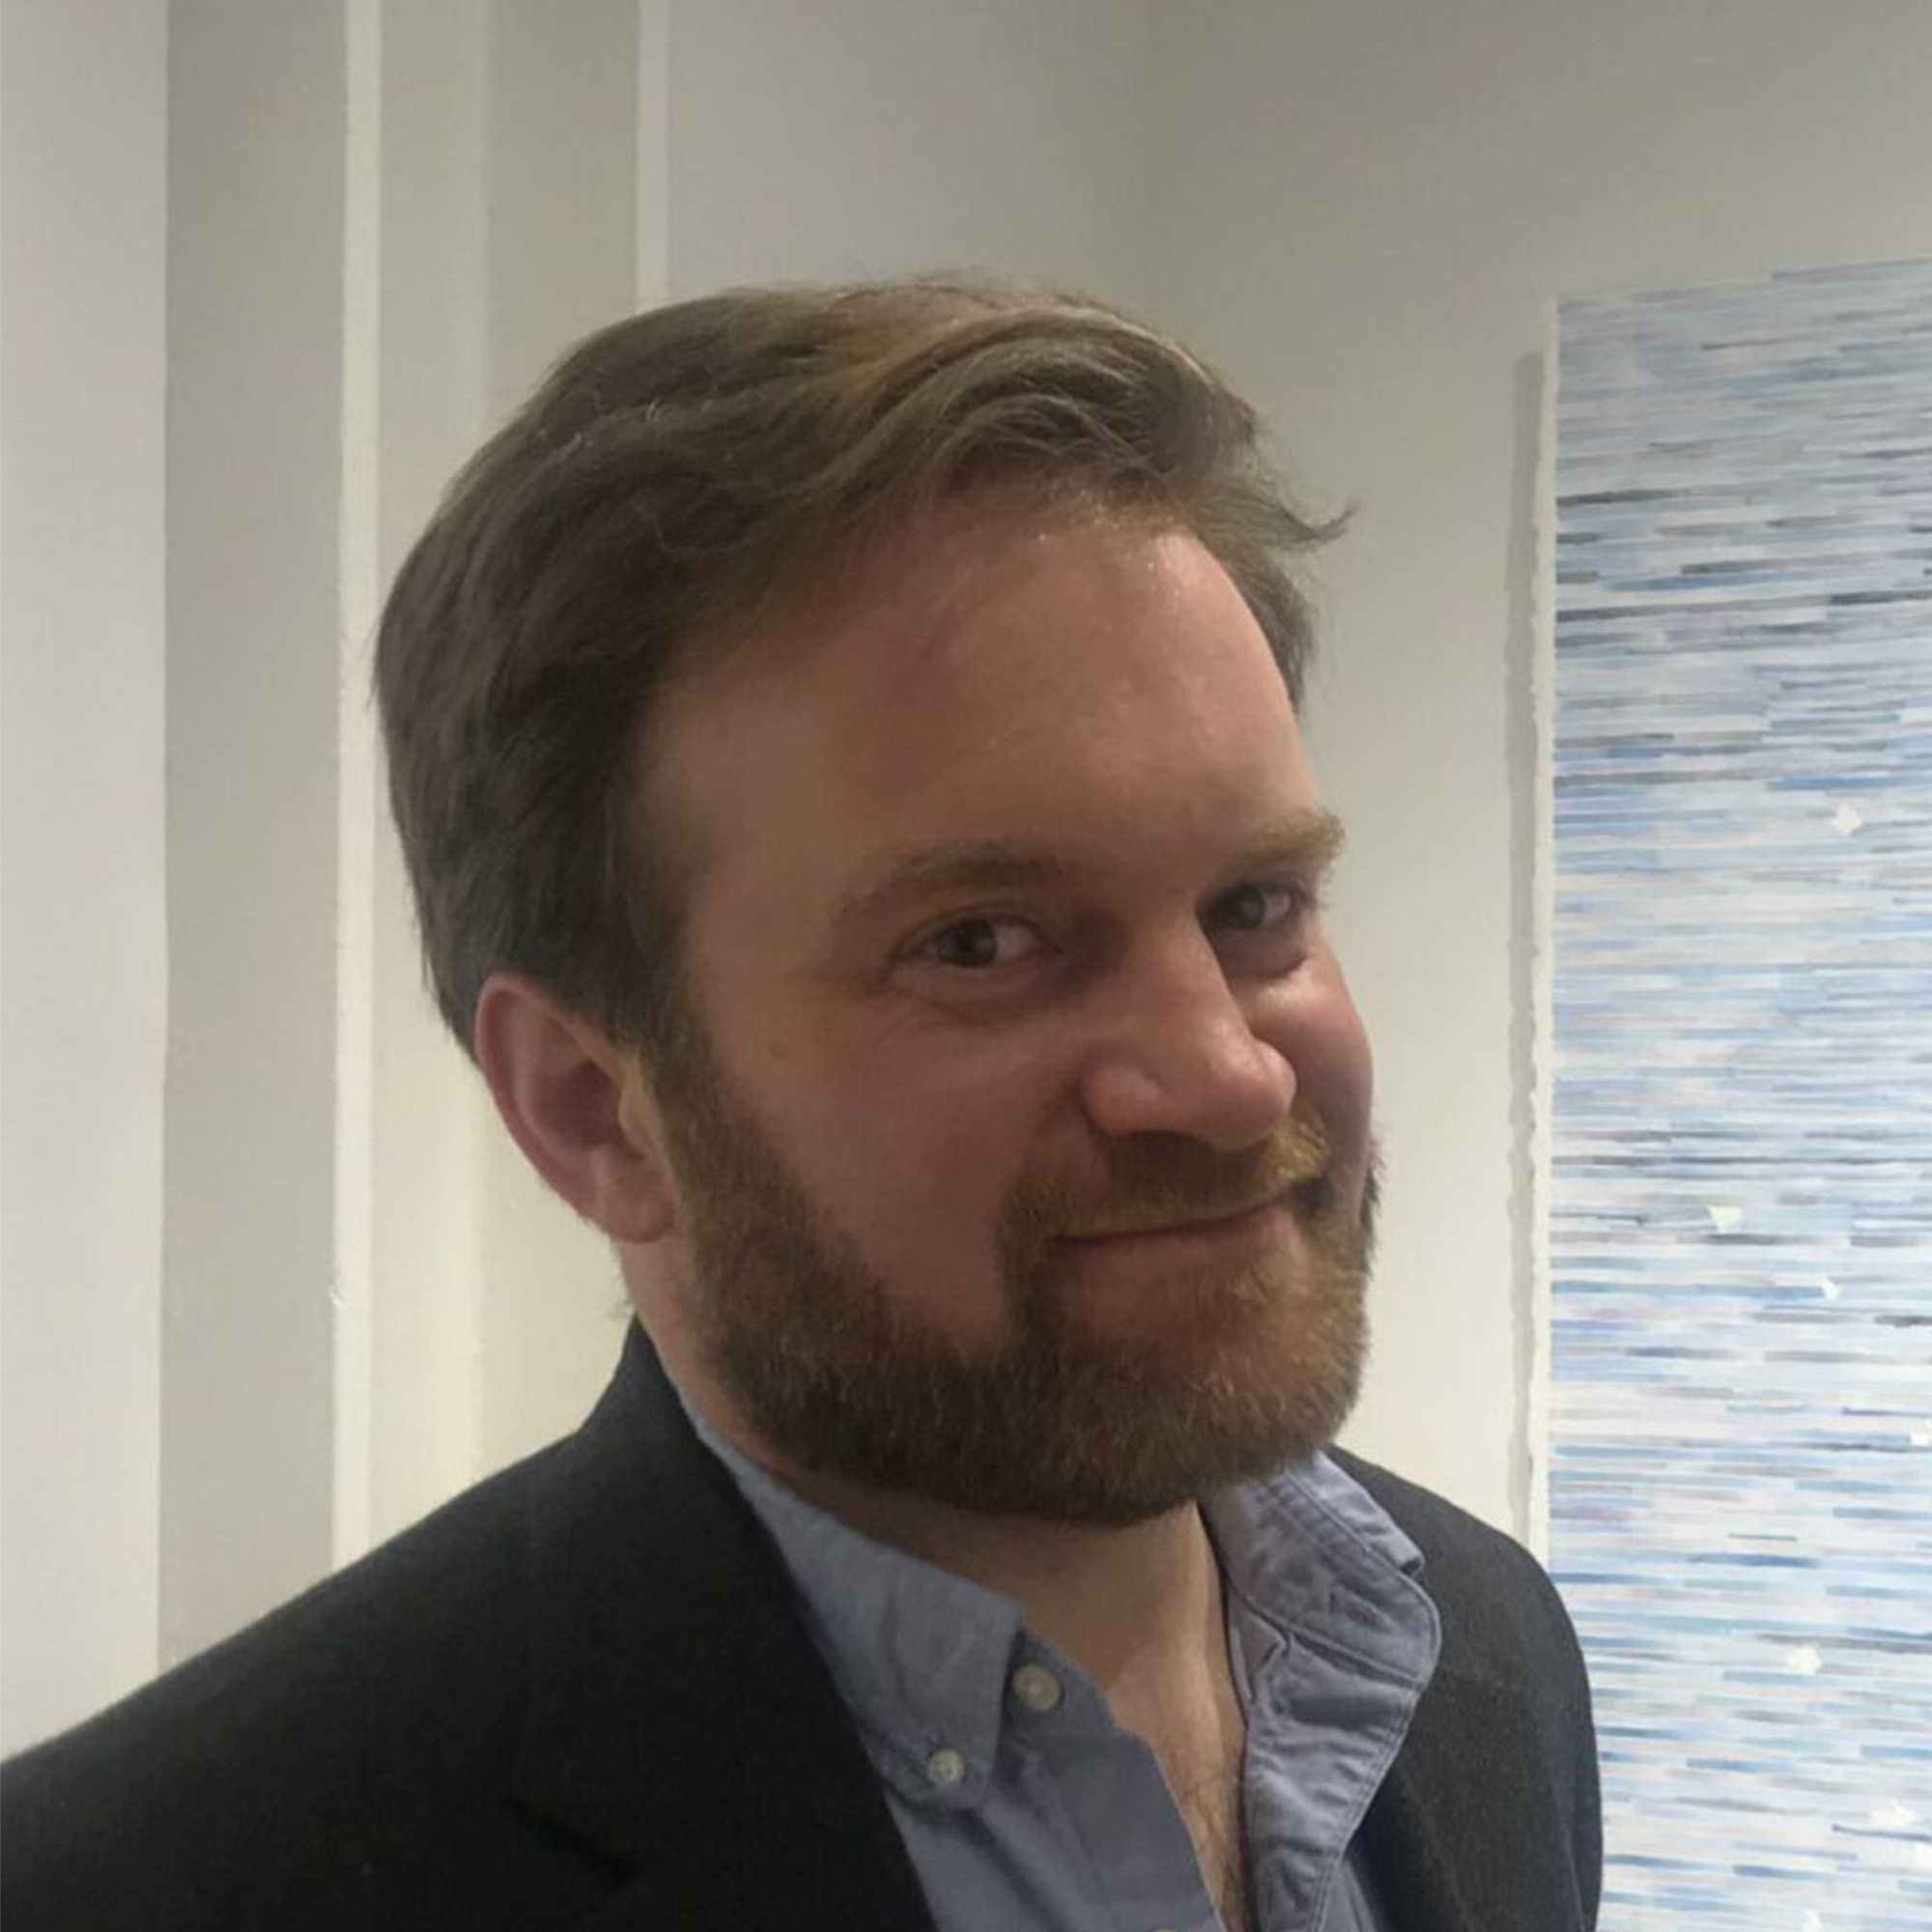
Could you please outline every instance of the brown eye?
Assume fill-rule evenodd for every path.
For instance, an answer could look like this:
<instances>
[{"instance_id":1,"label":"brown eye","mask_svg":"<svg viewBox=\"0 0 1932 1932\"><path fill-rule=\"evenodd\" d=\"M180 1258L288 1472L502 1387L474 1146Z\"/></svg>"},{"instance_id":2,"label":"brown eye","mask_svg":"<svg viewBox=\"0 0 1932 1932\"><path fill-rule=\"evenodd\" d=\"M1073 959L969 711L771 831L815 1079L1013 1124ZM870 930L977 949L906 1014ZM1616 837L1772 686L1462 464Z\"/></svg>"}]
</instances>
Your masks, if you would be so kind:
<instances>
[{"instance_id":1,"label":"brown eye","mask_svg":"<svg viewBox=\"0 0 1932 1932\"><path fill-rule=\"evenodd\" d=\"M982 971L1012 963L1037 950L1038 941L1031 926L1018 919L976 917L955 922L932 934L917 950L918 955L935 964L969 971Z\"/></svg>"}]
</instances>

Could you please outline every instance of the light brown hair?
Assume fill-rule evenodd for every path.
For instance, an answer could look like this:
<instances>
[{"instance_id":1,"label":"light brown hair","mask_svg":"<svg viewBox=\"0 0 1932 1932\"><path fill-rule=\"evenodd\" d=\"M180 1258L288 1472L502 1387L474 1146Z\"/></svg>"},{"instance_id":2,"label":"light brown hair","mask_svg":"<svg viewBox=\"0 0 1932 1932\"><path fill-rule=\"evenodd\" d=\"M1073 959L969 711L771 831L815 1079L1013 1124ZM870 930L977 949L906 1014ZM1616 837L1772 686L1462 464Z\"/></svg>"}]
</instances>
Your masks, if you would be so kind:
<instances>
[{"instance_id":1,"label":"light brown hair","mask_svg":"<svg viewBox=\"0 0 1932 1932\"><path fill-rule=\"evenodd\" d=\"M645 817L641 775L654 710L669 685L727 649L789 593L824 589L873 549L933 511L980 498L1054 515L1139 515L1193 532L1226 569L1253 611L1298 705L1310 648L1308 611L1288 560L1330 532L1293 510L1262 461L1256 413L1183 348L1101 304L979 282L923 280L860 286L751 288L671 305L615 324L580 343L457 477L398 575L380 625L375 670L394 810L415 896L428 973L443 1016L468 1052L480 987L498 969L526 973L616 1039L648 1048L673 1009L684 885L676 838Z\"/></svg>"}]
</instances>

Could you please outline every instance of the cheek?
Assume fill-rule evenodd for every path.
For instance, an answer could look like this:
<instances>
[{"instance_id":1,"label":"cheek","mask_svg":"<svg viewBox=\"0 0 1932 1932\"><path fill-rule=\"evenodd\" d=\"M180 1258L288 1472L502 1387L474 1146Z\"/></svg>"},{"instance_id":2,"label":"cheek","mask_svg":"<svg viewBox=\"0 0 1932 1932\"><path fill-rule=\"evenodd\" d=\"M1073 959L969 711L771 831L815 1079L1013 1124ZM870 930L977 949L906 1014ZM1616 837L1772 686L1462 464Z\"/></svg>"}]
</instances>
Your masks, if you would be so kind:
<instances>
[{"instance_id":1,"label":"cheek","mask_svg":"<svg viewBox=\"0 0 1932 1932\"><path fill-rule=\"evenodd\" d=\"M1002 1342L1011 1314L1003 1285L999 1235L1003 1211L1037 1150L1026 1103L1012 1082L999 1080L983 1064L902 1066L873 1055L852 1082L840 1081L800 1124L799 1156L821 1209L850 1238L890 1295L933 1329L971 1349Z\"/></svg>"},{"instance_id":2,"label":"cheek","mask_svg":"<svg viewBox=\"0 0 1932 1932\"><path fill-rule=\"evenodd\" d=\"M1361 1017L1339 976L1332 976L1307 1000L1290 1007L1273 1032L1274 1042L1295 1071L1298 1105L1321 1120L1330 1137L1336 1156L1351 1165L1364 1165L1373 1114L1374 1068L1371 1048Z\"/></svg>"},{"instance_id":3,"label":"cheek","mask_svg":"<svg viewBox=\"0 0 1932 1932\"><path fill-rule=\"evenodd\" d=\"M961 1255L993 1248L992 1233L1008 1196L1028 1168L1033 1146L1037 1058L1028 1066L1008 1065L1005 1056L967 1046L935 1053L924 1041L882 1039L876 1033L847 1049L825 1040L810 1068L794 1046L766 1109L781 1137L786 1156L822 1206L885 1269L931 1268L934 1253Z\"/></svg>"}]
</instances>

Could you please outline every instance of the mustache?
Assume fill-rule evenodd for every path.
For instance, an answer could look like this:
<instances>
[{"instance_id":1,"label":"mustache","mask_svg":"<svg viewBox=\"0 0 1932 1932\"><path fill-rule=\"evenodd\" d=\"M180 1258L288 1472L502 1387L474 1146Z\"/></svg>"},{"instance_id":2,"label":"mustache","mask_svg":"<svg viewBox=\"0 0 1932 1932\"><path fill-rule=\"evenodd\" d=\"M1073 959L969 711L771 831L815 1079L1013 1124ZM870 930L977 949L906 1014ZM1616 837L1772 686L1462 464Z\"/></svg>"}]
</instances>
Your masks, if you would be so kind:
<instances>
[{"instance_id":1,"label":"mustache","mask_svg":"<svg viewBox=\"0 0 1932 1932\"><path fill-rule=\"evenodd\" d=\"M1310 1211L1320 1211L1331 1200L1329 1139L1317 1121L1293 1119L1284 1122L1266 1142L1232 1153L1180 1135L1148 1135L1104 1146L1098 1174L1087 1179L1044 1178L1022 1184L1003 1215L1003 1235L1009 1255L1043 1254L1055 1241L1120 1234L1237 1214L1296 1191Z\"/></svg>"}]
</instances>

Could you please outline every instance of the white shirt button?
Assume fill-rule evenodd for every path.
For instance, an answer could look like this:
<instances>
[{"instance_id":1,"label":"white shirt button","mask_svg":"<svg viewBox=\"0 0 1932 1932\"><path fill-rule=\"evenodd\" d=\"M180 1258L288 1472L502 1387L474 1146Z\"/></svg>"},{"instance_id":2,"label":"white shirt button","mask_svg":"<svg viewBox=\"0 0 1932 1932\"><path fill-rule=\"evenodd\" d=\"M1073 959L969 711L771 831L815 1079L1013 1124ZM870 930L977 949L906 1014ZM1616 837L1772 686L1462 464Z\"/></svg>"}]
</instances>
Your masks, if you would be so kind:
<instances>
[{"instance_id":1,"label":"white shirt button","mask_svg":"<svg viewBox=\"0 0 1932 1932\"><path fill-rule=\"evenodd\" d=\"M960 1785L967 1774L967 1764L961 1753L951 1747L941 1747L933 1751L926 1761L925 1769L928 1779L936 1787L950 1789Z\"/></svg>"},{"instance_id":2,"label":"white shirt button","mask_svg":"<svg viewBox=\"0 0 1932 1932\"><path fill-rule=\"evenodd\" d=\"M1027 1663L1015 1670L1010 1681L1010 1689L1017 1701L1029 1711L1043 1714L1056 1710L1063 1701L1064 1690L1060 1680L1052 1671L1037 1663Z\"/></svg>"}]
</instances>

